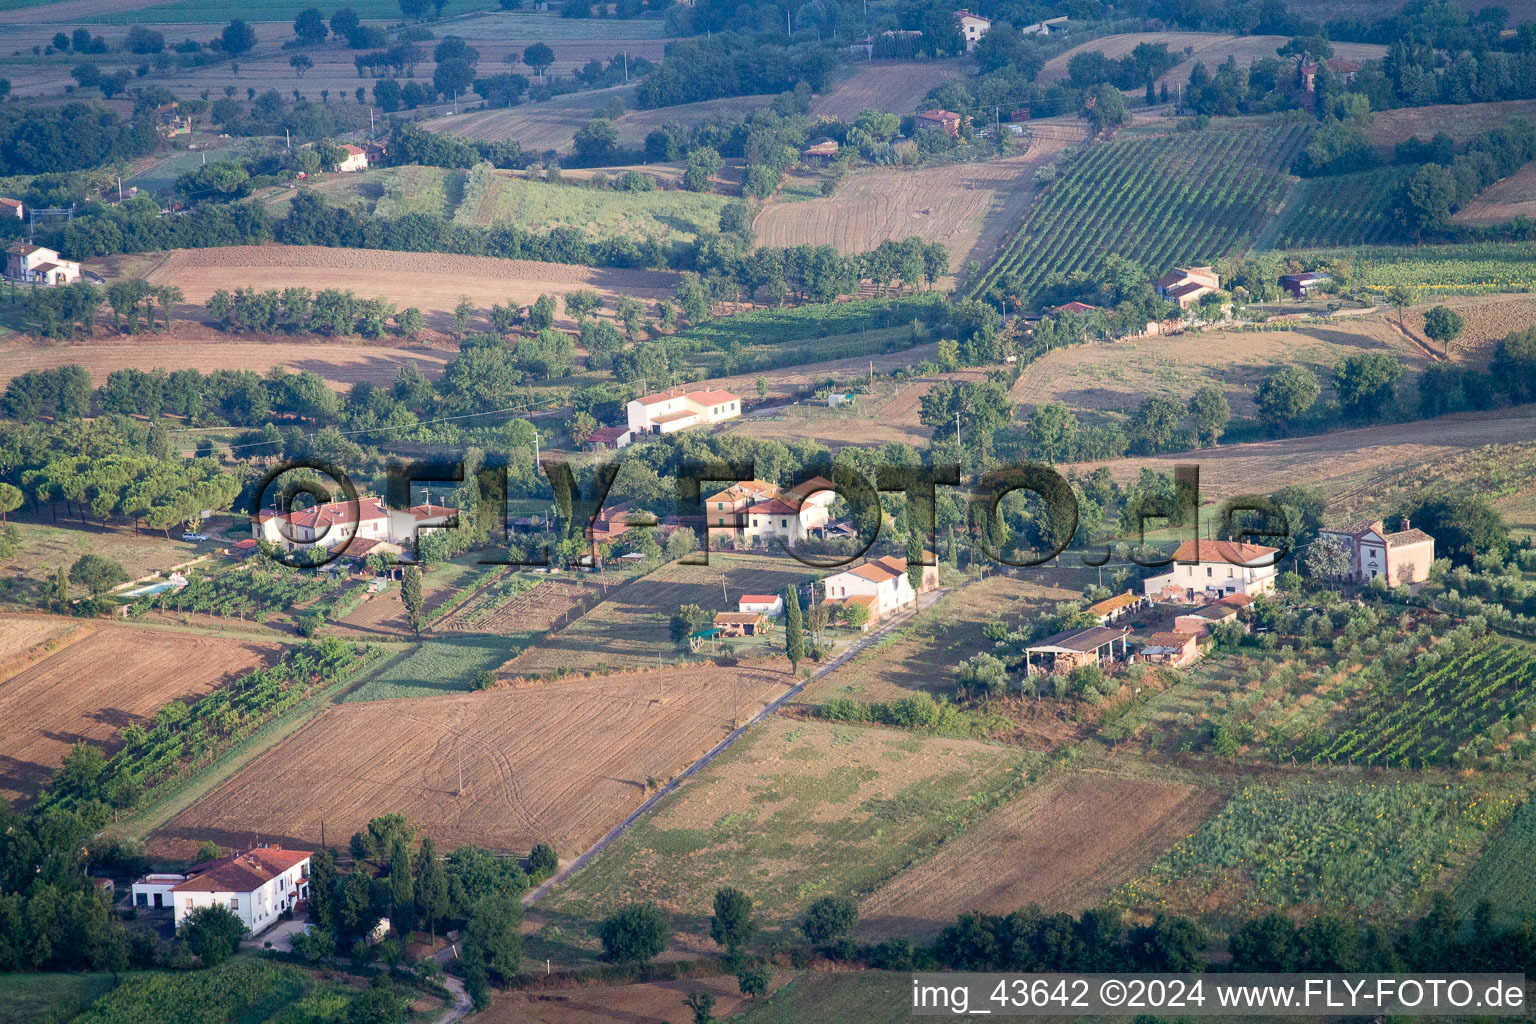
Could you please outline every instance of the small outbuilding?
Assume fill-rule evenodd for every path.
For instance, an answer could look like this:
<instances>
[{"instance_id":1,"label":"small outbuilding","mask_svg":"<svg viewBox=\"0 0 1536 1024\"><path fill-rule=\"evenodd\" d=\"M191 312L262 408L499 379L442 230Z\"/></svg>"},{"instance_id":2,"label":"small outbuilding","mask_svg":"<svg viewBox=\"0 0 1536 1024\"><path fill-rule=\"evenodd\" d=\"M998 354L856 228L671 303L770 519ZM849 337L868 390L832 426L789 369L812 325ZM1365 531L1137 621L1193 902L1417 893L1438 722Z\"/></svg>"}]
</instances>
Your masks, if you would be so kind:
<instances>
[{"instance_id":1,"label":"small outbuilding","mask_svg":"<svg viewBox=\"0 0 1536 1024\"><path fill-rule=\"evenodd\" d=\"M771 622L766 615L755 612L718 612L714 618L713 626L721 636L754 636L767 632L771 627Z\"/></svg>"}]
</instances>

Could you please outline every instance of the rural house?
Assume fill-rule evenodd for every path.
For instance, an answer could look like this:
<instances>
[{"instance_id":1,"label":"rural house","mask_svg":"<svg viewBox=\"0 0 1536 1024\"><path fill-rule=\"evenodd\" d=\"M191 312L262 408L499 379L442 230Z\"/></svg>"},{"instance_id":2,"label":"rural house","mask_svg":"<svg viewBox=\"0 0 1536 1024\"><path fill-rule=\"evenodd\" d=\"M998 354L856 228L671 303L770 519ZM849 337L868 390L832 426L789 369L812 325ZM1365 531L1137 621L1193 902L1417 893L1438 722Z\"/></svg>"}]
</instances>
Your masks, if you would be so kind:
<instances>
[{"instance_id":1,"label":"rural house","mask_svg":"<svg viewBox=\"0 0 1536 1024\"><path fill-rule=\"evenodd\" d=\"M1306 272L1301 274L1289 275L1283 275L1278 278L1279 285L1298 299L1307 297L1313 289L1318 288L1332 281L1331 275L1320 272Z\"/></svg>"},{"instance_id":2,"label":"rural house","mask_svg":"<svg viewBox=\"0 0 1536 1024\"><path fill-rule=\"evenodd\" d=\"M1020 34L1046 36L1065 31L1069 20L1068 16L1061 16L1045 20L1025 26L1019 29Z\"/></svg>"},{"instance_id":3,"label":"rural house","mask_svg":"<svg viewBox=\"0 0 1536 1024\"><path fill-rule=\"evenodd\" d=\"M344 155L337 165L336 170L340 172L356 172L366 170L370 164L365 150L355 145L345 144L340 147Z\"/></svg>"},{"instance_id":4,"label":"rural house","mask_svg":"<svg viewBox=\"0 0 1536 1024\"><path fill-rule=\"evenodd\" d=\"M1180 666L1186 665L1198 659L1202 654L1196 634L1179 631L1153 633L1140 650L1140 655L1145 661Z\"/></svg>"},{"instance_id":5,"label":"rural house","mask_svg":"<svg viewBox=\"0 0 1536 1024\"><path fill-rule=\"evenodd\" d=\"M613 450L626 446L633 439L628 427L601 427L593 431L586 441L587 448L592 451Z\"/></svg>"},{"instance_id":6,"label":"rural house","mask_svg":"<svg viewBox=\"0 0 1536 1024\"><path fill-rule=\"evenodd\" d=\"M1344 84L1351 84L1361 69L1361 64L1340 58L1329 58L1321 65L1315 61L1305 60L1298 65L1299 83L1304 92L1311 93L1315 91L1315 79L1320 69L1324 66Z\"/></svg>"},{"instance_id":7,"label":"rural house","mask_svg":"<svg viewBox=\"0 0 1536 1024\"><path fill-rule=\"evenodd\" d=\"M16 199L0 197L0 218L10 217L13 216L17 219L24 219L24 205L22 201Z\"/></svg>"},{"instance_id":8,"label":"rural house","mask_svg":"<svg viewBox=\"0 0 1536 1024\"><path fill-rule=\"evenodd\" d=\"M768 631L772 624L768 617L758 612L729 612L721 611L714 616L713 625L721 636L754 636Z\"/></svg>"},{"instance_id":9,"label":"rural house","mask_svg":"<svg viewBox=\"0 0 1536 1024\"><path fill-rule=\"evenodd\" d=\"M55 250L29 243L17 242L6 248L5 277L13 282L42 284L52 286L78 281L81 276L80 263L62 259Z\"/></svg>"},{"instance_id":10,"label":"rural house","mask_svg":"<svg viewBox=\"0 0 1536 1024\"><path fill-rule=\"evenodd\" d=\"M263 846L193 866L184 874L149 874L132 885L133 905L138 908L172 907L177 929L194 910L209 906L224 906L234 913L254 936L276 923L282 913L308 898L310 851L285 850L278 846Z\"/></svg>"},{"instance_id":11,"label":"rural house","mask_svg":"<svg viewBox=\"0 0 1536 1024\"><path fill-rule=\"evenodd\" d=\"M803 162L808 163L816 162L824 165L831 162L837 155L839 148L839 143L835 140L822 136L814 140L800 152Z\"/></svg>"},{"instance_id":12,"label":"rural house","mask_svg":"<svg viewBox=\"0 0 1536 1024\"><path fill-rule=\"evenodd\" d=\"M917 598L906 575L907 559L890 556L884 556L828 576L822 580L824 601L837 604L855 603L864 605L870 613L866 628L883 618L898 611L916 607ZM936 565L924 565L921 592L928 592L938 587L938 570Z\"/></svg>"},{"instance_id":13,"label":"rural house","mask_svg":"<svg viewBox=\"0 0 1536 1024\"><path fill-rule=\"evenodd\" d=\"M772 617L776 617L784 614L784 599L782 595L747 594L741 596L738 600L738 611L744 613L758 613Z\"/></svg>"},{"instance_id":14,"label":"rural house","mask_svg":"<svg viewBox=\"0 0 1536 1024\"><path fill-rule=\"evenodd\" d=\"M1220 276L1209 266L1198 267L1176 268L1157 280L1154 286L1158 295L1177 304L1181 310L1188 309L1203 297L1220 290Z\"/></svg>"},{"instance_id":15,"label":"rural house","mask_svg":"<svg viewBox=\"0 0 1536 1024\"><path fill-rule=\"evenodd\" d=\"M1098 602L1087 607L1084 612L1097 618L1102 626L1106 626L1132 615L1150 603L1147 597L1129 590L1124 593Z\"/></svg>"},{"instance_id":16,"label":"rural house","mask_svg":"<svg viewBox=\"0 0 1536 1024\"><path fill-rule=\"evenodd\" d=\"M748 544L770 538L782 538L791 543L825 530L829 519L828 509L836 498L830 482L817 477L787 489L762 481L742 481L704 500L705 521L712 538L726 538Z\"/></svg>"},{"instance_id":17,"label":"rural house","mask_svg":"<svg viewBox=\"0 0 1536 1024\"><path fill-rule=\"evenodd\" d=\"M1114 645L1117 640L1120 644L1120 659L1128 654L1129 628L1089 627L1059 632L1026 647L1026 675L1064 673L1084 665L1106 666L1115 660ZM1031 658L1039 658L1038 663Z\"/></svg>"},{"instance_id":18,"label":"rural house","mask_svg":"<svg viewBox=\"0 0 1536 1024\"><path fill-rule=\"evenodd\" d=\"M1143 580L1144 594L1155 601L1201 604L1235 594L1243 594L1251 598L1273 591L1277 572L1275 559L1278 549L1261 545L1215 540L1190 540L1182 543L1175 553L1169 572Z\"/></svg>"},{"instance_id":19,"label":"rural house","mask_svg":"<svg viewBox=\"0 0 1536 1024\"><path fill-rule=\"evenodd\" d=\"M1049 312L1054 315L1066 313L1081 315L1085 315L1100 308L1094 305L1083 303L1075 300L1053 308Z\"/></svg>"},{"instance_id":20,"label":"rural house","mask_svg":"<svg viewBox=\"0 0 1536 1024\"><path fill-rule=\"evenodd\" d=\"M1405 518L1400 521L1400 529L1393 532L1386 531L1382 520L1361 521L1319 531L1319 541L1332 541L1348 552L1350 569L1346 579L1356 583L1366 583L1380 575L1389 586L1420 583L1427 580L1430 568L1434 560L1434 539L1424 531L1410 528L1409 521Z\"/></svg>"},{"instance_id":21,"label":"rural house","mask_svg":"<svg viewBox=\"0 0 1536 1024\"><path fill-rule=\"evenodd\" d=\"M962 8L955 15L961 35L964 39L967 52L974 51L978 43L987 33L991 26L991 20L985 17Z\"/></svg>"},{"instance_id":22,"label":"rural house","mask_svg":"<svg viewBox=\"0 0 1536 1024\"><path fill-rule=\"evenodd\" d=\"M316 546L329 550L345 545L349 555L355 553L354 537L361 544L375 542L398 546L401 550L414 548L419 529L447 526L457 514L457 509L430 504L417 505L403 511L388 508L381 497L364 496L355 502L345 501L327 503L281 513L272 508L263 509L252 522L252 535L287 551Z\"/></svg>"},{"instance_id":23,"label":"rural house","mask_svg":"<svg viewBox=\"0 0 1536 1024\"><path fill-rule=\"evenodd\" d=\"M720 389L686 392L675 389L631 400L626 407L628 429L634 437L644 434L666 434L696 426L712 424L739 417L741 412L741 399L733 393Z\"/></svg>"},{"instance_id":24,"label":"rural house","mask_svg":"<svg viewBox=\"0 0 1536 1024\"><path fill-rule=\"evenodd\" d=\"M1202 606L1191 612L1177 616L1174 621L1174 630L1199 636L1207 635L1213 625L1220 622L1235 621L1240 610L1252 604L1252 599L1245 594L1233 594Z\"/></svg>"},{"instance_id":25,"label":"rural house","mask_svg":"<svg viewBox=\"0 0 1536 1024\"><path fill-rule=\"evenodd\" d=\"M935 108L917 114L915 118L915 126L919 129L938 129L944 131L953 138L959 137L962 120L961 115L944 109Z\"/></svg>"}]
</instances>

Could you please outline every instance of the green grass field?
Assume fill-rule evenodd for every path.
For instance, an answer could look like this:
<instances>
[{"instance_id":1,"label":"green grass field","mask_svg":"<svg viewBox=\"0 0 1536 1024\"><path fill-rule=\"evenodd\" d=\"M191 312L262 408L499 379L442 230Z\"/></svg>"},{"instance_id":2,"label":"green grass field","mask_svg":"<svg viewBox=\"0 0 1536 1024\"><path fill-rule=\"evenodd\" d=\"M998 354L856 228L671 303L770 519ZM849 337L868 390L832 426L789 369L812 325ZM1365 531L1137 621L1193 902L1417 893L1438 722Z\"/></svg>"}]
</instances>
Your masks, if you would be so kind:
<instances>
[{"instance_id":1,"label":"green grass field","mask_svg":"<svg viewBox=\"0 0 1536 1024\"><path fill-rule=\"evenodd\" d=\"M762 724L692 779L549 899L549 909L585 919L598 918L627 900L652 899L677 915L681 926L703 927L715 888L728 883L752 894L765 925L782 925L822 895L867 893L1024 787L1041 755L973 741L922 738L897 730L849 727L780 718Z\"/></svg>"},{"instance_id":2,"label":"green grass field","mask_svg":"<svg viewBox=\"0 0 1536 1024\"><path fill-rule=\"evenodd\" d=\"M872 971L842 972L818 972L805 974L782 987L770 997L751 1006L732 1020L740 1024L841 1024L857 1020L863 1024L907 1024L912 1018L911 975L907 973Z\"/></svg>"},{"instance_id":3,"label":"green grass field","mask_svg":"<svg viewBox=\"0 0 1536 1024\"><path fill-rule=\"evenodd\" d=\"M1487 900L1492 903L1499 921L1509 925L1536 915L1536 888L1531 885L1531 865L1536 859L1536 800L1528 800L1513 817L1505 830L1489 844L1483 855L1469 870L1457 893L1458 908L1463 916L1470 916L1480 901Z\"/></svg>"},{"instance_id":4,"label":"green grass field","mask_svg":"<svg viewBox=\"0 0 1536 1024\"><path fill-rule=\"evenodd\" d=\"M72 1019L113 988L112 975L104 973L47 973L43 974L0 974L0 1022L35 1022ZM133 976L124 974L125 981Z\"/></svg>"},{"instance_id":5,"label":"green grass field","mask_svg":"<svg viewBox=\"0 0 1536 1024\"><path fill-rule=\"evenodd\" d=\"M682 191L625 192L570 184L555 184L498 173L491 176L485 194L474 211L458 211L461 218L475 224L510 223L542 233L562 226L583 231L590 240L625 236L634 240L653 239L659 242L691 242L701 230L718 231L720 211L730 201L726 196Z\"/></svg>"},{"instance_id":6,"label":"green grass field","mask_svg":"<svg viewBox=\"0 0 1536 1024\"><path fill-rule=\"evenodd\" d=\"M479 671L493 671L518 650L517 638L473 634L460 637L424 640L408 655L388 662L346 696L348 701L428 696L470 691L472 677Z\"/></svg>"}]
</instances>

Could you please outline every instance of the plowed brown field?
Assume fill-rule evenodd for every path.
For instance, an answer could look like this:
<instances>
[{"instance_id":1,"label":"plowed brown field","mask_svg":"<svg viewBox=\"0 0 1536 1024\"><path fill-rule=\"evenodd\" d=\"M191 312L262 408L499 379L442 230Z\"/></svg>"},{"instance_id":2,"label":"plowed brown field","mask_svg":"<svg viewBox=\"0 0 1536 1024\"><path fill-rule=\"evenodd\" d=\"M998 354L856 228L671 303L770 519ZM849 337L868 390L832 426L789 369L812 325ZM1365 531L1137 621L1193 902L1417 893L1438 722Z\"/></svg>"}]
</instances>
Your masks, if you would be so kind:
<instances>
[{"instance_id":1,"label":"plowed brown field","mask_svg":"<svg viewBox=\"0 0 1536 1024\"><path fill-rule=\"evenodd\" d=\"M130 723L147 723L161 706L175 699L196 698L277 657L278 646L127 627L98 626L93 633L43 656L0 684L0 797L25 800L36 794L76 741L91 741L113 752L118 731Z\"/></svg>"},{"instance_id":2,"label":"plowed brown field","mask_svg":"<svg viewBox=\"0 0 1536 1024\"><path fill-rule=\"evenodd\" d=\"M1195 32L1157 32L1153 33L1133 33L1109 36L1083 43L1047 61L1038 77L1042 85L1066 80L1071 59L1080 52L1098 51L1114 60L1130 53L1141 43L1166 44L1170 52L1182 58L1179 64L1159 79L1157 84L1185 85L1196 61L1203 62L1211 73L1231 55L1239 64L1248 65L1261 58L1276 58L1276 50L1288 42L1288 36L1237 36ZM1333 43L1335 56L1358 62L1383 56L1388 48L1377 44ZM1186 47L1193 47L1193 53L1187 57L1182 54Z\"/></svg>"},{"instance_id":3,"label":"plowed brown field","mask_svg":"<svg viewBox=\"0 0 1536 1024\"><path fill-rule=\"evenodd\" d=\"M446 849L467 841L503 852L525 852L538 840L551 842L564 857L585 849L646 797L649 780L663 781L682 769L728 733L737 714L744 719L794 682L787 670L706 665L663 672L605 677L456 696L349 703L332 708L180 814L151 838L151 849L164 856L189 853L203 838L234 846L256 833L265 839L298 845L319 842L322 820L330 836L347 836L378 814L400 811Z\"/></svg>"},{"instance_id":4,"label":"plowed brown field","mask_svg":"<svg viewBox=\"0 0 1536 1024\"><path fill-rule=\"evenodd\" d=\"M921 103L928 92L937 86L972 73L961 59L950 60L865 62L856 73L840 81L828 92L813 102L811 112L813 117L825 116L851 123L862 110L869 109L906 115L925 108Z\"/></svg>"},{"instance_id":5,"label":"plowed brown field","mask_svg":"<svg viewBox=\"0 0 1536 1024\"><path fill-rule=\"evenodd\" d=\"M471 618L478 601L472 600L436 625L435 629L504 634L526 632L543 632L563 626L574 619L583 608L601 599L603 592L600 588L563 580L542 581L531 590L516 595L489 613Z\"/></svg>"},{"instance_id":6,"label":"plowed brown field","mask_svg":"<svg viewBox=\"0 0 1536 1024\"><path fill-rule=\"evenodd\" d=\"M1075 773L1055 781L990 814L978 826L946 844L935 856L913 867L867 898L860 909L860 937L927 936L954 920L956 913L972 910L1001 915L1038 903L1044 911L1076 913L1094 905L1119 883L1147 868L1164 849L1191 834L1219 803L1219 795L1187 785Z\"/></svg>"},{"instance_id":7,"label":"plowed brown field","mask_svg":"<svg viewBox=\"0 0 1536 1024\"><path fill-rule=\"evenodd\" d=\"M185 294L187 302L176 311L177 316L196 318L206 316L201 306L215 290L241 287L274 288L303 285L315 290L330 288L351 289L358 297L387 299L400 308L415 306L426 312L429 326L442 326L461 297L467 295L482 312L494 304L512 302L527 306L544 293L560 296L577 289L592 289L605 296L624 295L654 301L671 297L679 276L670 272L595 268L565 264L471 256L305 246L267 245L169 251L146 276L154 284L177 284Z\"/></svg>"}]
</instances>

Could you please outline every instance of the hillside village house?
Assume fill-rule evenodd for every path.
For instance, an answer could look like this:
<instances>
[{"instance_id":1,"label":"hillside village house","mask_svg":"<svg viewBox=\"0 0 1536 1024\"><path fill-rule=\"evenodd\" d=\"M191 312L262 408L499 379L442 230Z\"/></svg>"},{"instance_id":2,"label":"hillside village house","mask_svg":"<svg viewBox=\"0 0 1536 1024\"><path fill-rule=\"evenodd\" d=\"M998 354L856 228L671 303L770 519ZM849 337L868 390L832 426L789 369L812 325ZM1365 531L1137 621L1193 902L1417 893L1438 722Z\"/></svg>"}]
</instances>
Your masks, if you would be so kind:
<instances>
[{"instance_id":1,"label":"hillside village house","mask_svg":"<svg viewBox=\"0 0 1536 1024\"><path fill-rule=\"evenodd\" d=\"M720 389L688 391L674 389L631 400L626 407L628 429L633 438L645 434L666 434L696 426L713 424L740 417L742 400L736 394Z\"/></svg>"},{"instance_id":2,"label":"hillside village house","mask_svg":"<svg viewBox=\"0 0 1536 1024\"><path fill-rule=\"evenodd\" d=\"M762 481L742 481L704 500L705 521L712 538L728 539L746 545L776 537L791 544L826 529L830 518L829 509L836 497L830 481L817 477L787 489Z\"/></svg>"},{"instance_id":3,"label":"hillside village house","mask_svg":"<svg viewBox=\"0 0 1536 1024\"><path fill-rule=\"evenodd\" d=\"M375 550L393 546L397 553L413 548L420 529L447 526L457 514L457 509L430 504L417 505L403 511L388 508L380 497L359 497L356 504L346 501L326 503L284 513L265 508L252 522L253 537L288 551L318 546L328 551L345 544L348 556L363 557Z\"/></svg>"},{"instance_id":4,"label":"hillside village house","mask_svg":"<svg viewBox=\"0 0 1536 1024\"><path fill-rule=\"evenodd\" d=\"M1205 637L1210 631L1211 627L1220 622L1235 621L1240 610L1252 604L1252 599L1245 594L1233 594L1202 606L1188 613L1177 616L1174 620L1174 629L1179 632Z\"/></svg>"},{"instance_id":5,"label":"hillside village house","mask_svg":"<svg viewBox=\"0 0 1536 1024\"><path fill-rule=\"evenodd\" d=\"M839 148L839 143L835 140L823 136L815 139L801 151L802 162L826 164L831 162L837 155Z\"/></svg>"},{"instance_id":6,"label":"hillside village house","mask_svg":"<svg viewBox=\"0 0 1536 1024\"><path fill-rule=\"evenodd\" d=\"M1344 548L1350 559L1349 581L1357 583L1366 583L1380 575L1389 586L1420 583L1427 580L1434 558L1434 539L1422 530L1410 528L1408 519L1400 520L1400 530L1387 532L1381 519L1352 523L1319 531L1319 540L1332 542Z\"/></svg>"},{"instance_id":7,"label":"hillside village house","mask_svg":"<svg viewBox=\"0 0 1536 1024\"><path fill-rule=\"evenodd\" d=\"M1120 645L1119 658L1124 659L1128 653L1129 627L1090 627L1059 632L1026 647L1026 675L1065 673L1084 665L1105 666L1116 660L1114 646L1117 641Z\"/></svg>"},{"instance_id":8,"label":"hillside village house","mask_svg":"<svg viewBox=\"0 0 1536 1024\"><path fill-rule=\"evenodd\" d=\"M785 605L783 596L778 594L769 595L755 594L745 594L738 599L738 611L744 613L757 613L772 617L776 617L784 614Z\"/></svg>"},{"instance_id":9,"label":"hillside village house","mask_svg":"<svg viewBox=\"0 0 1536 1024\"><path fill-rule=\"evenodd\" d=\"M1143 593L1155 601L1201 604L1235 594L1243 594L1251 598L1273 591L1277 572L1275 561L1278 549L1261 545L1215 540L1190 540L1182 543L1175 553L1170 572L1143 580Z\"/></svg>"},{"instance_id":10,"label":"hillside village house","mask_svg":"<svg viewBox=\"0 0 1536 1024\"><path fill-rule=\"evenodd\" d=\"M1155 281L1155 289L1158 295L1177 304L1182 311L1188 309L1203 297L1220 290L1220 276L1209 266L1198 267L1176 268Z\"/></svg>"},{"instance_id":11,"label":"hillside village house","mask_svg":"<svg viewBox=\"0 0 1536 1024\"><path fill-rule=\"evenodd\" d=\"M191 913L200 908L214 905L228 908L255 936L275 924L282 913L309 897L310 852L264 846L193 866L186 874L162 873L148 875L133 884L132 897L134 908L172 908L177 930Z\"/></svg>"},{"instance_id":12,"label":"hillside village house","mask_svg":"<svg viewBox=\"0 0 1536 1024\"><path fill-rule=\"evenodd\" d=\"M1184 666L1198 659L1202 653L1197 635L1178 631L1153 633L1139 651L1140 655L1145 661L1180 666Z\"/></svg>"},{"instance_id":13,"label":"hillside village house","mask_svg":"<svg viewBox=\"0 0 1536 1024\"><path fill-rule=\"evenodd\" d=\"M18 219L24 219L24 205L22 201L16 199L0 197L0 218L11 217Z\"/></svg>"},{"instance_id":14,"label":"hillside village house","mask_svg":"<svg viewBox=\"0 0 1536 1024\"><path fill-rule=\"evenodd\" d=\"M1124 593L1089 605L1084 611L1099 620L1100 625L1107 626L1131 615L1145 607L1150 603L1147 597L1128 590Z\"/></svg>"},{"instance_id":15,"label":"hillside village house","mask_svg":"<svg viewBox=\"0 0 1536 1024\"><path fill-rule=\"evenodd\" d=\"M632 434L627 427L612 426L598 428L589 436L586 442L588 449L593 451L608 450L614 450L628 445L632 439Z\"/></svg>"},{"instance_id":16,"label":"hillside village house","mask_svg":"<svg viewBox=\"0 0 1536 1024\"><path fill-rule=\"evenodd\" d=\"M5 278L18 283L34 283L52 286L79 281L81 275L80 263L62 259L56 250L29 243L17 242L6 248Z\"/></svg>"},{"instance_id":17,"label":"hillside village house","mask_svg":"<svg viewBox=\"0 0 1536 1024\"><path fill-rule=\"evenodd\" d=\"M964 8L956 12L956 17L961 34L965 41L966 50L969 52L974 50L979 42L987 33L991 26L991 20L985 17L971 12Z\"/></svg>"},{"instance_id":18,"label":"hillside village house","mask_svg":"<svg viewBox=\"0 0 1536 1024\"><path fill-rule=\"evenodd\" d=\"M338 172L356 172L366 170L369 165L367 153L364 149L355 145L345 144L340 147L344 154L343 159L339 161L336 168Z\"/></svg>"},{"instance_id":19,"label":"hillside village house","mask_svg":"<svg viewBox=\"0 0 1536 1024\"><path fill-rule=\"evenodd\" d=\"M1324 65L1344 84L1351 84L1361 69L1361 64L1340 58L1328 58ZM1308 60L1299 64L1298 73L1302 89L1309 94L1315 91L1315 79L1322 66L1316 62Z\"/></svg>"},{"instance_id":20,"label":"hillside village house","mask_svg":"<svg viewBox=\"0 0 1536 1024\"><path fill-rule=\"evenodd\" d=\"M962 120L961 115L944 109L936 108L919 113L915 117L916 128L921 129L925 128L942 130L954 138L959 137Z\"/></svg>"},{"instance_id":21,"label":"hillside village house","mask_svg":"<svg viewBox=\"0 0 1536 1024\"><path fill-rule=\"evenodd\" d=\"M822 579L824 601L831 604L856 604L864 606L870 615L863 628L867 629L881 619L899 611L916 607L918 596L913 590L906 575L907 559L891 556L883 556ZM938 569L936 565L924 565L921 592L926 593L938 587Z\"/></svg>"}]
</instances>

